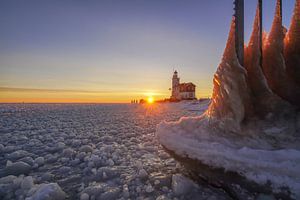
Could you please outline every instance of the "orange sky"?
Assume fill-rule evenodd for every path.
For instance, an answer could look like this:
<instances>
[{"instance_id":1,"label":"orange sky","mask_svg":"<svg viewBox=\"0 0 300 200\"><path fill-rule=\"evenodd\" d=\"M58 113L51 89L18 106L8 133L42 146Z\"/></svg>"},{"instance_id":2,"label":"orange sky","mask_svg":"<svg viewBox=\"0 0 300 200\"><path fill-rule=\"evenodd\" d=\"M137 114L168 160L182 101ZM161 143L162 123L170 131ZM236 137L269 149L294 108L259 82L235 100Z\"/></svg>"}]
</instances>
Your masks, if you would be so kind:
<instances>
[{"instance_id":1,"label":"orange sky","mask_svg":"<svg viewBox=\"0 0 300 200\"><path fill-rule=\"evenodd\" d=\"M138 100L142 98L146 99L151 96L156 100L160 99L169 98L169 90L165 93L153 92L149 92L149 91L137 93L123 92L111 92L97 91L61 90L39 89L10 88L0 87L0 103L23 103L21 102L29 103L127 103L134 99Z\"/></svg>"}]
</instances>

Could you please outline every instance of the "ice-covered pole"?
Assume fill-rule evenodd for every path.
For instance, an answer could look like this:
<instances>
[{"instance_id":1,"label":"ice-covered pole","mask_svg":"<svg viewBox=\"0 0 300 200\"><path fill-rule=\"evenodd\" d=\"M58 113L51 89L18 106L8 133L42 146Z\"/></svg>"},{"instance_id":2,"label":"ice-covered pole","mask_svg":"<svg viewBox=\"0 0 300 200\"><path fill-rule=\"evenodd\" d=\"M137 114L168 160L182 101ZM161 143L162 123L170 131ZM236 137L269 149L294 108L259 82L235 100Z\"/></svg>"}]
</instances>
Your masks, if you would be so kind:
<instances>
[{"instance_id":1,"label":"ice-covered pole","mask_svg":"<svg viewBox=\"0 0 300 200\"><path fill-rule=\"evenodd\" d=\"M282 20L282 0L277 0L277 4L279 7L279 13L281 17Z\"/></svg>"},{"instance_id":2,"label":"ice-covered pole","mask_svg":"<svg viewBox=\"0 0 300 200\"><path fill-rule=\"evenodd\" d=\"M300 35L300 0L296 0L296 2L293 15L291 22L291 24L287 34L285 38L285 46L284 50L286 65L287 72L290 78L300 87Z\"/></svg>"},{"instance_id":3,"label":"ice-covered pole","mask_svg":"<svg viewBox=\"0 0 300 200\"><path fill-rule=\"evenodd\" d=\"M235 11L234 17L235 21L235 43L237 55L239 61L242 66L244 66L244 0L236 0L234 1Z\"/></svg>"},{"instance_id":4,"label":"ice-covered pole","mask_svg":"<svg viewBox=\"0 0 300 200\"><path fill-rule=\"evenodd\" d=\"M262 55L263 55L262 49L263 41L261 40L263 40L262 36L263 38L262 33L263 35L262 30L263 30L262 26L263 28L262 13L263 13L262 10L262 0L258 0L258 7L259 23L259 43L260 59L260 66L262 66L262 61L263 63L262 59L263 59Z\"/></svg>"},{"instance_id":5,"label":"ice-covered pole","mask_svg":"<svg viewBox=\"0 0 300 200\"><path fill-rule=\"evenodd\" d=\"M262 70L262 4L262 0L258 0L255 18L253 25L253 30L248 44L245 50L245 68L247 71L247 78L249 87L251 90L251 100L253 104L255 113L261 117L265 117L271 113L276 113L276 117L283 115L282 109L286 110L290 110L288 105L280 98L272 92L267 83L267 81Z\"/></svg>"},{"instance_id":6,"label":"ice-covered pole","mask_svg":"<svg viewBox=\"0 0 300 200\"><path fill-rule=\"evenodd\" d=\"M278 45L279 43L281 47L283 44L283 38L284 36L282 22L282 2L281 0L277 0L276 5L275 15L272 26L269 37L269 42L277 42Z\"/></svg>"},{"instance_id":7,"label":"ice-covered pole","mask_svg":"<svg viewBox=\"0 0 300 200\"><path fill-rule=\"evenodd\" d=\"M293 43L298 42L299 44L300 38L300 0L296 0L293 16L291 22L291 23L287 36L288 41L286 42L289 42Z\"/></svg>"},{"instance_id":8,"label":"ice-covered pole","mask_svg":"<svg viewBox=\"0 0 300 200\"><path fill-rule=\"evenodd\" d=\"M263 63L263 70L266 77L269 85L273 92L280 96L280 97L294 105L300 106L300 89L292 79L288 75L288 69L291 69L293 63L299 62L299 54L295 53L292 53L290 46L285 44L284 48L284 39L285 35L283 26L282 25L282 5L281 0L276 0L276 9L272 27L267 40L264 42L263 55L264 56ZM282 56L285 54L285 57ZM294 65L297 66L298 64Z\"/></svg>"}]
</instances>

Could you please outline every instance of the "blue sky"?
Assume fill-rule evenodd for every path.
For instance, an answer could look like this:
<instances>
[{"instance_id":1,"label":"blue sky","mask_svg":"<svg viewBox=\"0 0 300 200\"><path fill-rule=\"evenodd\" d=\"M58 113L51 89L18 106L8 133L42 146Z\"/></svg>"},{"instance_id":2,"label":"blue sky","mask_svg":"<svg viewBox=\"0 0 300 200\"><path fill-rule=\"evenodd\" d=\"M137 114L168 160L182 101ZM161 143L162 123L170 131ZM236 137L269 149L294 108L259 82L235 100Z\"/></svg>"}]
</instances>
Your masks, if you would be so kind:
<instances>
[{"instance_id":1,"label":"blue sky","mask_svg":"<svg viewBox=\"0 0 300 200\"><path fill-rule=\"evenodd\" d=\"M173 69L178 69L182 81L193 81L197 86L197 97L209 96L212 89L212 77L220 61L225 45L233 12L232 0L120 0L25 0L0 0L0 87L10 88L41 89L50 90L95 91L93 98L100 102L109 102L113 98L127 100L133 98L141 98L146 95L156 95L160 98L168 96L171 78ZM250 36L257 0L245 0L245 36L247 41ZM274 14L275 0L264 0L264 30L269 31ZM285 27L289 25L295 0L283 0L283 19ZM24 98L29 98L31 94L26 94ZM76 98L76 94L72 94L72 98ZM47 94L50 99L52 94Z\"/></svg>"}]
</instances>

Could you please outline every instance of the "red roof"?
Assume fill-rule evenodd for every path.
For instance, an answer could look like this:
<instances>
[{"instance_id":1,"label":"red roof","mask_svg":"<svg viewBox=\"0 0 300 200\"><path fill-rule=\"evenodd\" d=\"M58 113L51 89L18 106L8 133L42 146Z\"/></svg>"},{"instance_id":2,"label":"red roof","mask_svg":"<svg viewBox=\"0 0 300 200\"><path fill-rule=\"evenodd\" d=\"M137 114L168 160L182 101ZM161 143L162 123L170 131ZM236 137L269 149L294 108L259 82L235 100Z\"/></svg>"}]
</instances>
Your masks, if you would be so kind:
<instances>
[{"instance_id":1,"label":"red roof","mask_svg":"<svg viewBox=\"0 0 300 200\"><path fill-rule=\"evenodd\" d=\"M190 83L181 83L179 86L180 90L179 88L180 92L195 92L195 87L196 87L193 83L189 82Z\"/></svg>"}]
</instances>

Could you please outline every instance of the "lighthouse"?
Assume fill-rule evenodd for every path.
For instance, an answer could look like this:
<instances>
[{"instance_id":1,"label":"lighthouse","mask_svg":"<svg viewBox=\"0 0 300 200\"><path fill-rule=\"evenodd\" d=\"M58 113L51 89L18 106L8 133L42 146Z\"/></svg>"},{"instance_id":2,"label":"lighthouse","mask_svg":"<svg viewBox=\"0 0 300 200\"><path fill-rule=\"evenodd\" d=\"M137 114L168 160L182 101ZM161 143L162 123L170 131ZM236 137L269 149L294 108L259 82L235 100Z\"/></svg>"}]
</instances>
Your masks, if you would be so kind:
<instances>
[{"instance_id":1,"label":"lighthouse","mask_svg":"<svg viewBox=\"0 0 300 200\"><path fill-rule=\"evenodd\" d=\"M172 81L172 92L171 99L178 99L179 95L179 90L180 78L178 76L178 72L175 70L173 74Z\"/></svg>"},{"instance_id":2,"label":"lighthouse","mask_svg":"<svg viewBox=\"0 0 300 200\"><path fill-rule=\"evenodd\" d=\"M196 85L190 82L186 83L180 83L180 79L178 76L178 72L176 71L174 71L172 79L172 93L170 99L173 101L188 100L192 100L196 99L195 92Z\"/></svg>"}]
</instances>

